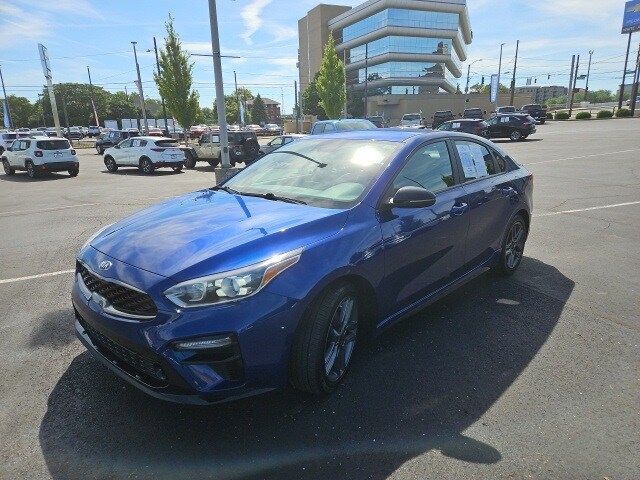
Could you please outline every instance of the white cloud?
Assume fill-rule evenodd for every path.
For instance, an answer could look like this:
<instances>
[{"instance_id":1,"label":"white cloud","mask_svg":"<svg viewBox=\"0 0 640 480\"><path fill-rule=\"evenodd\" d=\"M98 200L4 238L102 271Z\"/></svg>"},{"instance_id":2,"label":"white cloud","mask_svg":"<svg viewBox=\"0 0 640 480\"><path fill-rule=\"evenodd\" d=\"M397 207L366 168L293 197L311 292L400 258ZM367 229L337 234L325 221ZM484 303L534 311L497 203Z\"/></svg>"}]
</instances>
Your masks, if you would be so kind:
<instances>
[{"instance_id":1,"label":"white cloud","mask_svg":"<svg viewBox=\"0 0 640 480\"><path fill-rule=\"evenodd\" d=\"M240 15L244 22L244 25L246 29L241 35L247 44L252 44L252 37L260 28L263 25L264 21L261 16L262 14L262 10L272 2L272 0L253 0L242 9Z\"/></svg>"}]
</instances>

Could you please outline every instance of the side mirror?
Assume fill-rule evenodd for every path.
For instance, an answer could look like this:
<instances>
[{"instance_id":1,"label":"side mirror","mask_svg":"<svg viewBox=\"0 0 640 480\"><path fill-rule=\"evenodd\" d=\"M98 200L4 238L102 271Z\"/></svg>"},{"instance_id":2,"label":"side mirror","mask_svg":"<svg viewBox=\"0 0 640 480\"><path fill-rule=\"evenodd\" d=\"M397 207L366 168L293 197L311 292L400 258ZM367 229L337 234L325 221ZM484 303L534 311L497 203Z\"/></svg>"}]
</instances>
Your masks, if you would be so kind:
<instances>
[{"instance_id":1,"label":"side mirror","mask_svg":"<svg viewBox=\"0 0 640 480\"><path fill-rule=\"evenodd\" d=\"M399 189L394 196L389 202L389 207L404 208L420 208L433 206L436 202L436 196L432 192L420 187L410 186L406 186Z\"/></svg>"}]
</instances>

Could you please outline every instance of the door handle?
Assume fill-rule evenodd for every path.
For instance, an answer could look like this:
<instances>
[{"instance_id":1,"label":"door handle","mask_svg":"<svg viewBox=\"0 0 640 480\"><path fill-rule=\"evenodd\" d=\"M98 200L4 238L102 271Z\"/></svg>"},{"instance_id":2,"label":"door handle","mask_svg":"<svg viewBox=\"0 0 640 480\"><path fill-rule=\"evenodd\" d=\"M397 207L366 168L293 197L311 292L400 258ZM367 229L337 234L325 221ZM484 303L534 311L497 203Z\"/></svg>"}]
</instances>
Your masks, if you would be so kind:
<instances>
[{"instance_id":1,"label":"door handle","mask_svg":"<svg viewBox=\"0 0 640 480\"><path fill-rule=\"evenodd\" d=\"M468 203L462 203L458 205L454 205L451 210L451 215L455 216L459 216L463 214L467 211L468 207Z\"/></svg>"}]
</instances>

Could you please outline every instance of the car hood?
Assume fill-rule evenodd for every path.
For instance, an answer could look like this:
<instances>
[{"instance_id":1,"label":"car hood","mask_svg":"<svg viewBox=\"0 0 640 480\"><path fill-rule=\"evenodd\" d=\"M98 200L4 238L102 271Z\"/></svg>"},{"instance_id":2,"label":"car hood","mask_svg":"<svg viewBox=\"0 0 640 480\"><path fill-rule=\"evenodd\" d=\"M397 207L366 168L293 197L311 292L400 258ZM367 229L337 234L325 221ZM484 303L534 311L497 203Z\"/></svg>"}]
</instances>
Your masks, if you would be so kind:
<instances>
[{"instance_id":1,"label":"car hood","mask_svg":"<svg viewBox=\"0 0 640 480\"><path fill-rule=\"evenodd\" d=\"M136 267L167 277L182 280L233 269L259 262L272 256L310 245L336 233L343 227L349 211L322 208L230 194L223 191L203 190L185 195L143 210L114 224L106 229L90 242L91 246L108 256Z\"/></svg>"}]
</instances>

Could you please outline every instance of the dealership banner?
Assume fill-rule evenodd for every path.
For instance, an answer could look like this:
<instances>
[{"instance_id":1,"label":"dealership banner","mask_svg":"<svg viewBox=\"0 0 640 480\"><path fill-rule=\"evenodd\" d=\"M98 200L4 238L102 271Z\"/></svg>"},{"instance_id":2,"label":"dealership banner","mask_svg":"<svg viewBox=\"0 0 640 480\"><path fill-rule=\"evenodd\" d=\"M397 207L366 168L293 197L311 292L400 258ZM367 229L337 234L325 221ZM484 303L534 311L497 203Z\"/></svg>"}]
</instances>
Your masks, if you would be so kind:
<instances>
[{"instance_id":1,"label":"dealership banner","mask_svg":"<svg viewBox=\"0 0 640 480\"><path fill-rule=\"evenodd\" d=\"M491 74L490 89L490 101L491 103L495 103L497 101L498 89L499 88L498 83L498 74L493 74L492 76Z\"/></svg>"},{"instance_id":2,"label":"dealership banner","mask_svg":"<svg viewBox=\"0 0 640 480\"><path fill-rule=\"evenodd\" d=\"M623 21L622 34L629 33L640 31L640 0L633 0L626 2L625 7Z\"/></svg>"}]
</instances>

